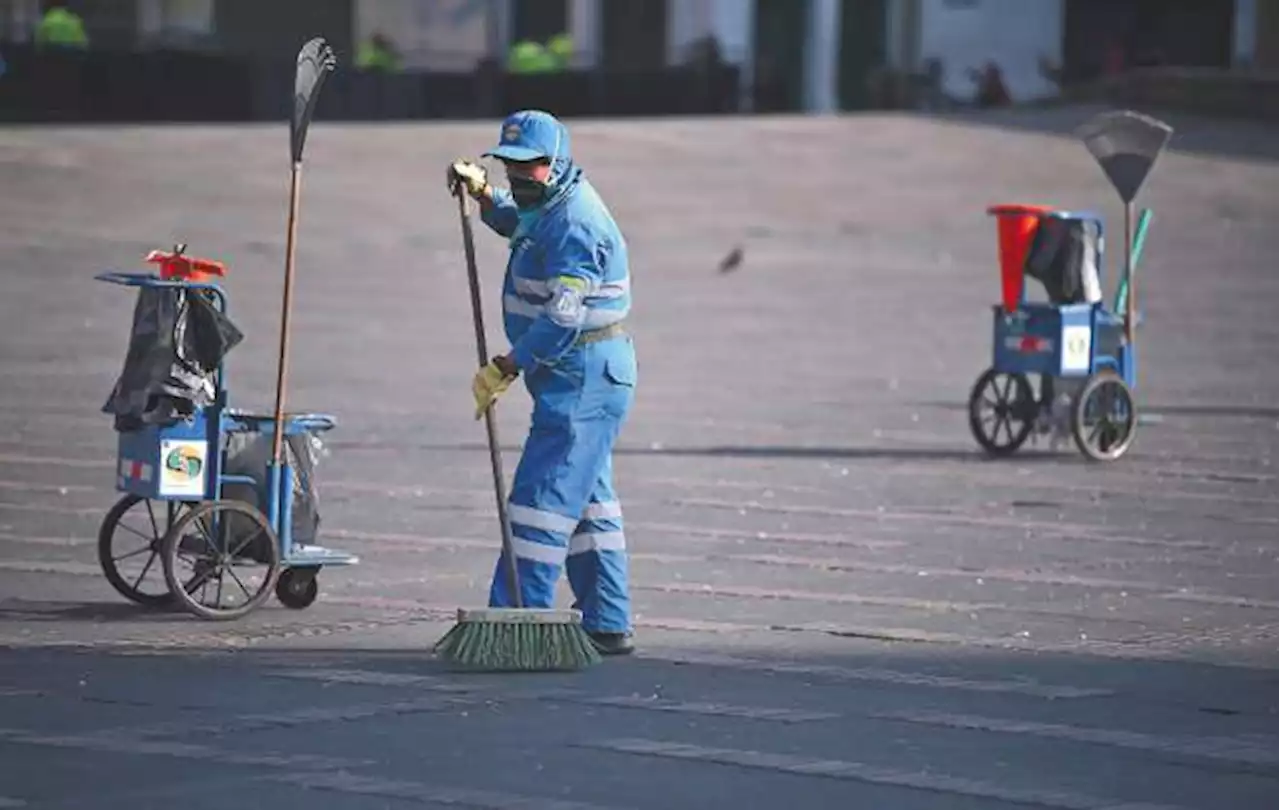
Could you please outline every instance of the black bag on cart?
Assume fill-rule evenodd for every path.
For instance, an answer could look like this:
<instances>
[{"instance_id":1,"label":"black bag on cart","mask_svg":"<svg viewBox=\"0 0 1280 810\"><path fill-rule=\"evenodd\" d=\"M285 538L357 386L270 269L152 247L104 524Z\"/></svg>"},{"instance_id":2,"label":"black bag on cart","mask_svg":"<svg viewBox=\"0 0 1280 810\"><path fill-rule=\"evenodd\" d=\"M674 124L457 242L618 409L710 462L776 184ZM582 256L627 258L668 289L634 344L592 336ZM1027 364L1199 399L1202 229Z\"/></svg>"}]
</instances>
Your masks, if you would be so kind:
<instances>
[{"instance_id":1,"label":"black bag on cart","mask_svg":"<svg viewBox=\"0 0 1280 810\"><path fill-rule=\"evenodd\" d=\"M129 345L123 370L101 411L115 416L115 429L119 432L132 432L149 425L169 425L212 403L215 395L214 375L224 356L243 340L243 334L211 301L204 292L176 287L140 287L135 307Z\"/></svg>"},{"instance_id":2,"label":"black bag on cart","mask_svg":"<svg viewBox=\"0 0 1280 810\"><path fill-rule=\"evenodd\" d=\"M1054 304L1094 303L1101 298L1097 261L1100 236L1096 223L1050 216L1042 219L1036 230L1025 264L1026 274L1040 281L1044 286L1050 302Z\"/></svg>"},{"instance_id":3,"label":"black bag on cart","mask_svg":"<svg viewBox=\"0 0 1280 810\"><path fill-rule=\"evenodd\" d=\"M319 458L323 453L323 445L317 433L303 433L287 436L282 447L293 473L291 536L294 544L313 545L319 530L320 518L315 473ZM248 476L254 479L256 487L238 483L230 483L223 486L223 497L245 501L267 515L268 504L260 501L260 494L269 492L268 467L271 460L272 439L270 435L256 432L237 432L227 435L226 458L223 474Z\"/></svg>"}]
</instances>

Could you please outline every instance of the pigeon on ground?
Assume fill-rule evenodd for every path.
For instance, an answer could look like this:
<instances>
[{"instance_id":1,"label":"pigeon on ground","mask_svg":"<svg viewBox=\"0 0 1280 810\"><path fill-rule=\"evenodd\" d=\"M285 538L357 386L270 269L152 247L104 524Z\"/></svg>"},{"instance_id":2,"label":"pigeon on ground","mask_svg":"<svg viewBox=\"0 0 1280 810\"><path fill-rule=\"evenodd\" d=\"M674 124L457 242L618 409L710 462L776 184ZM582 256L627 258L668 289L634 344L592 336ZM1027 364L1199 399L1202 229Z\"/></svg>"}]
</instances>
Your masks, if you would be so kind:
<instances>
[{"instance_id":1,"label":"pigeon on ground","mask_svg":"<svg viewBox=\"0 0 1280 810\"><path fill-rule=\"evenodd\" d=\"M744 257L744 253L741 246L735 246L721 261L719 265L719 272L723 274L735 271L741 264Z\"/></svg>"}]
</instances>

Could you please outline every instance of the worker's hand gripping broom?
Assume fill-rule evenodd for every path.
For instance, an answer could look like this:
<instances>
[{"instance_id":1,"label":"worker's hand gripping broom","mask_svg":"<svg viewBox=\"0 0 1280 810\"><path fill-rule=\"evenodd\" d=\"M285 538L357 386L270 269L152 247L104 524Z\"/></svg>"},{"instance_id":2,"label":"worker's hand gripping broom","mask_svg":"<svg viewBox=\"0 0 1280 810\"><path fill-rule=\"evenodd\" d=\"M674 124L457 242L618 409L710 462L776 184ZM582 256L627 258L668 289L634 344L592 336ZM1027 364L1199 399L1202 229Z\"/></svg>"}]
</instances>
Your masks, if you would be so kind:
<instances>
[{"instance_id":1,"label":"worker's hand gripping broom","mask_svg":"<svg viewBox=\"0 0 1280 810\"><path fill-rule=\"evenodd\" d=\"M491 404L484 412L494 491L502 538L502 558L507 587L516 607L508 608L458 609L457 623L435 646L435 651L445 659L463 668L484 671L539 671L579 669L599 661L600 655L581 625L581 613L576 610L531 609L524 606L507 507L503 472L494 408ZM479 366L484 367L489 361L468 196L461 184L455 183L451 190L457 199L469 284Z\"/></svg>"}]
</instances>

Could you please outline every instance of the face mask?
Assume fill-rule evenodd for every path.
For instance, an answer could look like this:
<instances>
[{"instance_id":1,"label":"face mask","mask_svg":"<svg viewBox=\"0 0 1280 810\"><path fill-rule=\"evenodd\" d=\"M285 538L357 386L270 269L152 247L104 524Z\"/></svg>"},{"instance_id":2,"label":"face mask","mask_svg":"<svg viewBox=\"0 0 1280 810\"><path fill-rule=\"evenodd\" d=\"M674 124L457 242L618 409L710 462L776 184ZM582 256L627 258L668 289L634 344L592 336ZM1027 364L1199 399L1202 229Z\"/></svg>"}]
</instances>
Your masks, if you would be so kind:
<instances>
[{"instance_id":1,"label":"face mask","mask_svg":"<svg viewBox=\"0 0 1280 810\"><path fill-rule=\"evenodd\" d=\"M548 185L532 179L517 177L509 177L509 185L514 201L519 208L533 208L542 203L548 190Z\"/></svg>"}]
</instances>

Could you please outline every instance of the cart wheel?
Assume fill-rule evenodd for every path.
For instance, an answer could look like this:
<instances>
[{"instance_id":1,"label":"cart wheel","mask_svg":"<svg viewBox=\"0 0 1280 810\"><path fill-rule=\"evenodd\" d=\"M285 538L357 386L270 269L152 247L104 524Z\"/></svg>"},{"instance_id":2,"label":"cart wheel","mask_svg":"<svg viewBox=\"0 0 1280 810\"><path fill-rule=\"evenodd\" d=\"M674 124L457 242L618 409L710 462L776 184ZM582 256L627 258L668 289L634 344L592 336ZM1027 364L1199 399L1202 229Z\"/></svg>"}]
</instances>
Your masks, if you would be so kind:
<instances>
[{"instance_id":1,"label":"cart wheel","mask_svg":"<svg viewBox=\"0 0 1280 810\"><path fill-rule=\"evenodd\" d=\"M1032 432L1038 408L1033 390L1028 378L1022 373L1009 374L988 368L975 382L969 400L969 423L972 434L982 448L993 456L1007 456L1018 450Z\"/></svg>"},{"instance_id":2,"label":"cart wheel","mask_svg":"<svg viewBox=\"0 0 1280 810\"><path fill-rule=\"evenodd\" d=\"M1096 461L1116 460L1126 453L1134 440L1136 425L1136 410L1130 389L1121 377L1109 370L1098 373L1090 378L1075 400L1072 415L1072 433L1077 446L1090 459Z\"/></svg>"},{"instance_id":3,"label":"cart wheel","mask_svg":"<svg viewBox=\"0 0 1280 810\"><path fill-rule=\"evenodd\" d=\"M304 609L313 604L318 595L318 586L317 575L320 569L313 567L286 568L281 573L276 583L275 592L278 599L287 608L298 610Z\"/></svg>"},{"instance_id":4,"label":"cart wheel","mask_svg":"<svg viewBox=\"0 0 1280 810\"><path fill-rule=\"evenodd\" d=\"M115 503L105 516L98 533L98 558L106 579L119 594L138 604L149 607L163 607L172 603L172 596L165 580L161 558L164 537L182 509L190 505L179 502L154 501L129 493Z\"/></svg>"},{"instance_id":5,"label":"cart wheel","mask_svg":"<svg viewBox=\"0 0 1280 810\"><path fill-rule=\"evenodd\" d=\"M251 505L239 500L221 500L202 503L178 520L164 538L163 555L165 578L171 592L185 609L199 617L214 620L228 620L242 617L257 608L270 596L280 569L280 556L277 538L266 517Z\"/></svg>"}]
</instances>

